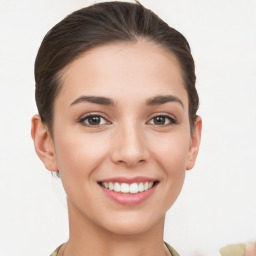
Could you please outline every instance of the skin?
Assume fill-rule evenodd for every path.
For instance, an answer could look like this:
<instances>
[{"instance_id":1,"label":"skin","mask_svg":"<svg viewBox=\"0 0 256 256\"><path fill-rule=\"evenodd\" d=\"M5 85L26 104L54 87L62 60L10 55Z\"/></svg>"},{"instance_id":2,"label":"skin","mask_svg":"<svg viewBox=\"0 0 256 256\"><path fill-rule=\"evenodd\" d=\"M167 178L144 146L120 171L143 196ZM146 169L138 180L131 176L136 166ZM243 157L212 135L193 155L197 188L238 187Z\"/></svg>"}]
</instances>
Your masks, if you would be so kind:
<instances>
[{"instance_id":1,"label":"skin","mask_svg":"<svg viewBox=\"0 0 256 256\"><path fill-rule=\"evenodd\" d=\"M256 248L254 244L246 244L246 249L245 256L256 256Z\"/></svg>"},{"instance_id":2,"label":"skin","mask_svg":"<svg viewBox=\"0 0 256 256\"><path fill-rule=\"evenodd\" d=\"M175 56L170 52L158 46L141 40L136 43L112 44L95 48L85 53L64 69L62 73L62 88L55 101L53 133L53 138L46 125L42 124L39 115L33 116L31 133L35 144L35 150L47 169L54 172L59 171L64 188L67 194L67 200L69 216L70 237L66 245L64 256L79 255L144 256L166 255L166 249L163 243L163 235L165 214L175 201L179 194L182 187L186 171L194 166L200 143L202 120L198 117L194 125L194 131L191 135L188 112L188 97L182 80L180 66ZM137 205L121 205L106 197L96 181L120 176L125 177L143 176L153 178L159 181L155 191L149 199ZM110 98L114 101L114 106L109 106L83 101L73 104L80 96L98 96ZM172 95L181 101L172 101L158 105L147 105L148 100L158 96ZM88 125L88 119L80 121L88 114L101 115L100 124L95 126ZM159 125L154 117L162 115L163 124ZM62 248L60 254L64 253Z\"/></svg>"}]
</instances>

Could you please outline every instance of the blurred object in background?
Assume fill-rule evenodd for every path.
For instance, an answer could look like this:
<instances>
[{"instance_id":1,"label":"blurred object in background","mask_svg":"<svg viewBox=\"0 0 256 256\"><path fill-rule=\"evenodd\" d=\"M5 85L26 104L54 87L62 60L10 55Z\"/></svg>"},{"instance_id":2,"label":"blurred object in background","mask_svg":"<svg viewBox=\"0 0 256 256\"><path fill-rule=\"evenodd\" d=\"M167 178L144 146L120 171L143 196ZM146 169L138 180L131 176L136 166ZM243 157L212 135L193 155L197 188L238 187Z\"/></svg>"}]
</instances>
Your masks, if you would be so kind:
<instances>
[{"instance_id":1,"label":"blurred object in background","mask_svg":"<svg viewBox=\"0 0 256 256\"><path fill-rule=\"evenodd\" d=\"M256 242L255 244L251 243L247 243L249 244L239 244L229 245L221 249L220 252L222 256L256 256Z\"/></svg>"}]
</instances>

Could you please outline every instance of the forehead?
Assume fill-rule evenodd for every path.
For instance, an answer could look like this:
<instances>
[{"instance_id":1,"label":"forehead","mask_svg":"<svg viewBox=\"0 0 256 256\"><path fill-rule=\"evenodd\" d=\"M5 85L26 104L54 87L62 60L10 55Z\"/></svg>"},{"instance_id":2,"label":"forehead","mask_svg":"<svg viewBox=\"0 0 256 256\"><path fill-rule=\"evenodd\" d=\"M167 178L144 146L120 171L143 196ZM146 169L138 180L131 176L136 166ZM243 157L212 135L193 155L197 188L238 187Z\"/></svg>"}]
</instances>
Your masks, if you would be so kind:
<instances>
[{"instance_id":1,"label":"forehead","mask_svg":"<svg viewBox=\"0 0 256 256\"><path fill-rule=\"evenodd\" d=\"M61 90L56 101L63 100L71 101L83 94L88 95L97 95L109 97L119 100L131 97L138 99L148 98L158 95L165 95L169 94L180 97L186 107L187 103L187 94L184 86L179 63L174 54L168 50L149 42L141 41L135 43L125 43L111 44L98 47L86 52L70 64L63 70L61 78Z\"/></svg>"}]
</instances>

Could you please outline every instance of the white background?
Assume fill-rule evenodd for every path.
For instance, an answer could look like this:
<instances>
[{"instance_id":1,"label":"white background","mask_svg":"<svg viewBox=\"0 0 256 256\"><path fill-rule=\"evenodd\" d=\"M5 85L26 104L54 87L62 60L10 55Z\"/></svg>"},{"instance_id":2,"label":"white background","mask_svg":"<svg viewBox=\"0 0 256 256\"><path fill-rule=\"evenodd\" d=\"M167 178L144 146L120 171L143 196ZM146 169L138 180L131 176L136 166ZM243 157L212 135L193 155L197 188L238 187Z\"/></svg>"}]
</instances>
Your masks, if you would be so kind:
<instances>
[{"instance_id":1,"label":"white background","mask_svg":"<svg viewBox=\"0 0 256 256\"><path fill-rule=\"evenodd\" d=\"M162 18L185 35L190 43L196 64L197 86L201 101L199 114L203 117L203 138L197 164L194 169L187 173L183 191L175 204L167 214L165 240L180 252L181 256L218 255L218 248L230 243L256 240L256 82L256 0L222 0L217 1L203 0L144 0L140 0L142 4L154 11ZM68 14L95 1L69 0L22 0L0 0L0 147L0 256L34 256L46 256L68 238L67 214L64 195L59 181L46 170L35 154L30 134L30 121L33 114L37 112L34 100L34 88L33 67L36 53L43 37L49 29Z\"/></svg>"}]
</instances>

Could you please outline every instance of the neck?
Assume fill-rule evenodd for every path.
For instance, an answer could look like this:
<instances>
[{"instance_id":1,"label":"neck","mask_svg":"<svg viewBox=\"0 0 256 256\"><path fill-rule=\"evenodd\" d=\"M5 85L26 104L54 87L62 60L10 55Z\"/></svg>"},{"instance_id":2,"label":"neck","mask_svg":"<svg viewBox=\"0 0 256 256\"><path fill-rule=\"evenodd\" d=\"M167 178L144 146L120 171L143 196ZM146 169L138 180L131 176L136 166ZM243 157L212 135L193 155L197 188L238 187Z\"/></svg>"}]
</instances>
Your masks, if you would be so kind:
<instances>
[{"instance_id":1,"label":"neck","mask_svg":"<svg viewBox=\"0 0 256 256\"><path fill-rule=\"evenodd\" d=\"M80 256L102 256L100 255L109 256L131 256L129 255L138 256L154 256L156 255L163 256L167 255L165 246L163 240L164 221L165 215L154 225L148 229L141 232L126 234L125 232L119 233L112 232L92 222L77 209L68 202L70 231L70 236L65 248L65 252L64 256L69 256L73 255Z\"/></svg>"}]
</instances>

